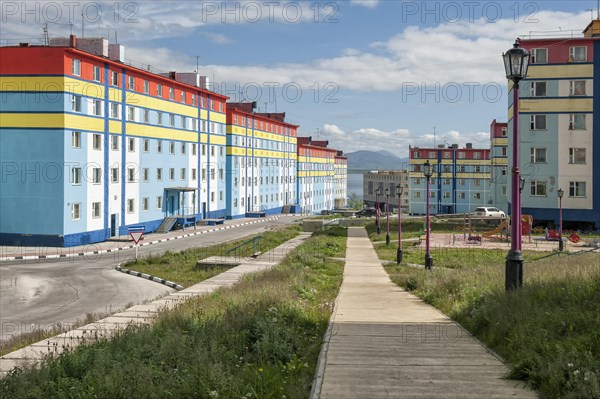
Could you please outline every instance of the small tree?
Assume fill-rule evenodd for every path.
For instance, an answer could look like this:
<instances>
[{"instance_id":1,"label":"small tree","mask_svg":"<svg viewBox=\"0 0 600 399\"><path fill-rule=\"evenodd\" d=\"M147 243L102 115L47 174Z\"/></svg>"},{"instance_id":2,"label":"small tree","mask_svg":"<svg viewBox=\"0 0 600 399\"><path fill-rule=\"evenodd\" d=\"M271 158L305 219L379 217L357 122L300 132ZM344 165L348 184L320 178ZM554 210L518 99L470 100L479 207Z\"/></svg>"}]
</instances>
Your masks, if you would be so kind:
<instances>
[{"instance_id":1,"label":"small tree","mask_svg":"<svg viewBox=\"0 0 600 399\"><path fill-rule=\"evenodd\" d=\"M355 210L359 210L363 209L363 200L360 199L356 193L352 193L349 199L349 207Z\"/></svg>"}]
</instances>

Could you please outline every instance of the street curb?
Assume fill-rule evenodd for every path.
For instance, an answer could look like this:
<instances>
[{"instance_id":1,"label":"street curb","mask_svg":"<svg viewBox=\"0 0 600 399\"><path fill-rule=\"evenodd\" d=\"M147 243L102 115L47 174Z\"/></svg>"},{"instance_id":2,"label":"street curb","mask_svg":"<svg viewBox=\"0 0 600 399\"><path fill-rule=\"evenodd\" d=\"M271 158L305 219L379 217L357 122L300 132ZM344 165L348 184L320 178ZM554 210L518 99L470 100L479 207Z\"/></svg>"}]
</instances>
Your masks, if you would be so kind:
<instances>
[{"instance_id":1,"label":"street curb","mask_svg":"<svg viewBox=\"0 0 600 399\"><path fill-rule=\"evenodd\" d=\"M115 252L135 248L135 245L128 245L122 247L109 249L83 252L68 254L44 255L30 256L20 256L0 258L0 262L6 262L18 260L30 260L53 259L59 259L74 258L82 256L99 255L99 254ZM138 245L141 247L150 245L189 237L213 232L247 225L275 220L290 214L284 214L272 217L233 225L228 225L209 230L205 230L193 233L183 234L183 235L156 240L149 242L145 242ZM91 247L97 244L90 244Z\"/></svg>"},{"instance_id":2,"label":"street curb","mask_svg":"<svg viewBox=\"0 0 600 399\"><path fill-rule=\"evenodd\" d=\"M180 285L170 281L154 276L139 272L127 269L122 268L120 264L115 267L117 271L134 276L144 278L167 286L175 289L179 291L185 288Z\"/></svg>"}]
</instances>

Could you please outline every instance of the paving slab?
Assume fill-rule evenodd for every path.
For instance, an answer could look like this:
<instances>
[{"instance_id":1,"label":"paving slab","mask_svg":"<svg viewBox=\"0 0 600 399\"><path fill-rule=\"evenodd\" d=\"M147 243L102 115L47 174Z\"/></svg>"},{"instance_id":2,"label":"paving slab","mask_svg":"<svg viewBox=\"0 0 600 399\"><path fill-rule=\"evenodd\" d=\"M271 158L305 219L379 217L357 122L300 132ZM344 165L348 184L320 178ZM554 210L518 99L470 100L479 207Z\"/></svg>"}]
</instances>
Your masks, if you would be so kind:
<instances>
[{"instance_id":1,"label":"paving slab","mask_svg":"<svg viewBox=\"0 0 600 399\"><path fill-rule=\"evenodd\" d=\"M382 266L363 227L350 227L348 233L344 278L331 320L330 334L326 338L312 397L327 399L366 398L370 399L383 398L518 398L529 399L537 398L536 393L524 387L522 382L505 379L508 370L501 360L461 327L436 309L392 283Z\"/></svg>"}]
</instances>

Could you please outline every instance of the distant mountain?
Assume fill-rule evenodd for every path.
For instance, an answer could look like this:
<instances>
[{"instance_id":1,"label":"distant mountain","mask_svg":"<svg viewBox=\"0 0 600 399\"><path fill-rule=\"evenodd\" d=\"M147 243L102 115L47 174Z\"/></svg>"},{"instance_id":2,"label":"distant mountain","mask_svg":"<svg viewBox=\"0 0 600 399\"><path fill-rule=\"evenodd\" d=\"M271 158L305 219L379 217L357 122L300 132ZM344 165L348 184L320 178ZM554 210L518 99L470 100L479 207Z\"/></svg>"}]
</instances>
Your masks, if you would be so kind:
<instances>
[{"instance_id":1,"label":"distant mountain","mask_svg":"<svg viewBox=\"0 0 600 399\"><path fill-rule=\"evenodd\" d=\"M377 170L398 170L406 167L408 163L408 158L401 158L385 150L379 151L371 151L362 150L346 154L348 161L348 169L356 171L358 170L362 171Z\"/></svg>"}]
</instances>

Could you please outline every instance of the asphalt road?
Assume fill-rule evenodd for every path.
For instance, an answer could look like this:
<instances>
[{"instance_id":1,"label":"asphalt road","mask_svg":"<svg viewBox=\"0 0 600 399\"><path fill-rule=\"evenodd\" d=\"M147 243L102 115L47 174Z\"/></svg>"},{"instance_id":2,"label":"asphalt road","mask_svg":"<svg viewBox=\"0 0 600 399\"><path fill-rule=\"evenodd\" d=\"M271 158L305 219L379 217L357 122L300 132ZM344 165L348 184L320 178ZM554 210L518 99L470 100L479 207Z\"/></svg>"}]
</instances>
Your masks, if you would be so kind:
<instances>
[{"instance_id":1,"label":"asphalt road","mask_svg":"<svg viewBox=\"0 0 600 399\"><path fill-rule=\"evenodd\" d=\"M114 268L117 264L133 258L134 254L133 249L72 259L8 262L0 264L0 339L4 340L15 334L53 326L59 323L68 325L84 319L87 314L113 313L127 307L160 297L174 291L166 286L140 278L118 272ZM300 218L293 216L285 216L277 220L238 227L151 245L139 248L139 256L157 255L166 251L179 251L187 248L212 245L262 232L274 225L288 224Z\"/></svg>"}]
</instances>

